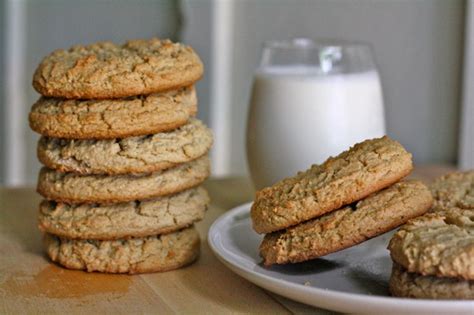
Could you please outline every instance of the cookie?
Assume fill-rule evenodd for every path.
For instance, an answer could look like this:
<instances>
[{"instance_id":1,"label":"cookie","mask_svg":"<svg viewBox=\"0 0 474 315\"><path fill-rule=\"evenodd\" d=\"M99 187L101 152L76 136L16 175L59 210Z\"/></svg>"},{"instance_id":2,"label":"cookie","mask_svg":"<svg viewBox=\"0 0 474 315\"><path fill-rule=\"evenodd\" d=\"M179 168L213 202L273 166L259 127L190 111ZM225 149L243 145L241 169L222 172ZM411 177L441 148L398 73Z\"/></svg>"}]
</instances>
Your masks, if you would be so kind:
<instances>
[{"instance_id":1,"label":"cookie","mask_svg":"<svg viewBox=\"0 0 474 315\"><path fill-rule=\"evenodd\" d=\"M305 172L300 172L294 177L284 179L272 186L258 191L251 209L251 216L254 230L258 233L268 233L286 228L319 216L361 199L398 181L410 173L412 169L411 155L397 142L386 137L375 139L367 140L354 146L349 150L329 159L321 165L314 165Z\"/></svg>"},{"instance_id":2,"label":"cookie","mask_svg":"<svg viewBox=\"0 0 474 315\"><path fill-rule=\"evenodd\" d=\"M391 239L388 247L393 261L399 264L409 272L414 272L423 275L431 275L441 277L459 278L467 280L474 280L474 210L448 211L440 213L430 213L410 221L402 227Z\"/></svg>"},{"instance_id":3,"label":"cookie","mask_svg":"<svg viewBox=\"0 0 474 315\"><path fill-rule=\"evenodd\" d=\"M72 173L62 173L46 168L42 168L38 180L37 191L47 199L67 203L96 203L105 204L149 199L178 192L198 185L204 181L209 175L210 171L210 165L208 156L204 156L191 162L183 164L173 168L148 174L138 175L117 175L113 176L105 175L79 175Z\"/></svg>"},{"instance_id":4,"label":"cookie","mask_svg":"<svg viewBox=\"0 0 474 315\"><path fill-rule=\"evenodd\" d=\"M39 218L39 228L43 231L66 238L79 239L96 239L105 240L134 237L142 237L173 232L193 224L203 218L209 202L209 197L205 189L200 187L190 189L176 194L146 201L138 201L108 205L90 205L86 204L76 205L71 205L44 200L40 205Z\"/></svg>"},{"instance_id":5,"label":"cookie","mask_svg":"<svg viewBox=\"0 0 474 315\"><path fill-rule=\"evenodd\" d=\"M129 41L122 45L117 45L110 42L100 42L85 46L80 45L74 46L67 50L56 50L42 60L35 72L33 78L33 86L42 95L51 97L64 98L99 99L128 97L138 95L143 95L190 86L200 79L203 73L203 64L191 47L169 41L154 38L149 40L137 40Z\"/></svg>"},{"instance_id":6,"label":"cookie","mask_svg":"<svg viewBox=\"0 0 474 315\"><path fill-rule=\"evenodd\" d=\"M189 123L172 131L143 136L122 139L104 140L70 140L42 137L38 144L38 157L41 162L48 167L63 172L72 172L82 174L109 174L113 175L135 173L148 173L158 171L191 161L207 153L212 144L212 133L200 120L192 119Z\"/></svg>"},{"instance_id":7,"label":"cookie","mask_svg":"<svg viewBox=\"0 0 474 315\"><path fill-rule=\"evenodd\" d=\"M161 272L179 268L191 263L199 256L199 234L193 226L173 233L137 238L114 240L74 240L58 237L51 234L45 234L46 251L51 260L58 263L66 268L84 270L91 272L95 271L109 273L127 273L132 274L154 272Z\"/></svg>"},{"instance_id":8,"label":"cookie","mask_svg":"<svg viewBox=\"0 0 474 315\"><path fill-rule=\"evenodd\" d=\"M427 187L419 181L406 181L397 183L381 191L375 193L355 204L340 209L285 230L265 235L260 247L260 254L264 260L264 265L294 263L314 259L352 246L390 230L404 223L409 219L420 215L426 212L432 204L432 197Z\"/></svg>"},{"instance_id":9,"label":"cookie","mask_svg":"<svg viewBox=\"0 0 474 315\"><path fill-rule=\"evenodd\" d=\"M137 96L121 99L93 100L72 100L41 97L33 106L29 115L30 128L43 135L50 137L73 139L106 139L121 138L151 134L174 129L183 125L197 112L197 99L194 87L187 87L167 92L157 93L144 96Z\"/></svg>"},{"instance_id":10,"label":"cookie","mask_svg":"<svg viewBox=\"0 0 474 315\"><path fill-rule=\"evenodd\" d=\"M474 210L474 171L470 171L466 172L458 172L445 175L435 180L430 186L430 188L434 198L433 212L448 210L453 208L458 209L469 209Z\"/></svg>"},{"instance_id":11,"label":"cookie","mask_svg":"<svg viewBox=\"0 0 474 315\"><path fill-rule=\"evenodd\" d=\"M390 293L394 296L411 298L428 299L474 299L474 281L454 279L450 278L443 278L431 276L424 276L413 273L409 273L396 263L394 263L389 284Z\"/></svg>"}]
</instances>

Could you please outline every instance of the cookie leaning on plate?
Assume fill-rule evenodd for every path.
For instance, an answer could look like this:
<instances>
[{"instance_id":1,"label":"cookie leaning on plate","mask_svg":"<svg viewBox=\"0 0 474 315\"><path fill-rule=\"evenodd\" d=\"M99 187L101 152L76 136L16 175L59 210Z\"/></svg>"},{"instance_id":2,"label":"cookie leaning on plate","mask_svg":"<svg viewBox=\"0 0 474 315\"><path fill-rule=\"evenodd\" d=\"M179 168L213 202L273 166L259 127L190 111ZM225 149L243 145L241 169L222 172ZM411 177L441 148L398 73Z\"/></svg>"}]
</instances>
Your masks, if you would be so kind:
<instances>
[{"instance_id":1,"label":"cookie leaning on plate","mask_svg":"<svg viewBox=\"0 0 474 315\"><path fill-rule=\"evenodd\" d=\"M41 231L71 239L96 239L105 240L134 237L140 237L168 233L187 227L203 218L209 202L209 197L205 189L199 187L183 191L176 194L145 201L137 201L108 205L91 205L85 204L71 205L44 200L40 205L39 218L39 227Z\"/></svg>"},{"instance_id":2,"label":"cookie leaning on plate","mask_svg":"<svg viewBox=\"0 0 474 315\"><path fill-rule=\"evenodd\" d=\"M73 139L107 139L146 135L173 129L185 124L189 118L195 115L197 111L197 100L194 86L171 91L141 96L137 96L121 99L91 100L79 100L41 97L33 106L29 115L30 128L43 135L51 137Z\"/></svg>"},{"instance_id":3,"label":"cookie leaning on plate","mask_svg":"<svg viewBox=\"0 0 474 315\"><path fill-rule=\"evenodd\" d=\"M131 274L153 272L160 272L179 268L193 262L199 254L199 246L200 242L198 233L193 226L176 232L148 237L105 241L97 240L72 240L59 237L49 234L45 234L46 251L51 260L71 269L75 269L112 273L127 273Z\"/></svg>"},{"instance_id":4,"label":"cookie leaning on plate","mask_svg":"<svg viewBox=\"0 0 474 315\"><path fill-rule=\"evenodd\" d=\"M45 198L51 200L68 203L96 203L105 204L138 200L144 200L175 193L198 185L204 181L209 175L210 171L210 164L208 156L204 156L188 163L181 164L173 168L148 174L134 175L80 175L72 173L62 173L52 170L46 168L42 168L38 179L37 191Z\"/></svg>"},{"instance_id":5,"label":"cookie leaning on plate","mask_svg":"<svg viewBox=\"0 0 474 315\"><path fill-rule=\"evenodd\" d=\"M109 140L70 140L42 137L38 144L38 158L45 166L63 172L72 172L82 174L110 174L149 173L172 167L182 163L189 162L206 154L212 145L212 133L201 121L192 118L189 123L174 130L151 135Z\"/></svg>"},{"instance_id":6,"label":"cookie leaning on plate","mask_svg":"<svg viewBox=\"0 0 474 315\"><path fill-rule=\"evenodd\" d=\"M458 278L468 280L474 280L474 210L450 210L438 213L430 213L410 221L402 227L391 239L388 247L393 260L409 272L414 272L423 275L430 275L442 277Z\"/></svg>"},{"instance_id":7,"label":"cookie leaning on plate","mask_svg":"<svg viewBox=\"0 0 474 315\"><path fill-rule=\"evenodd\" d=\"M62 98L80 98L93 99L118 98L139 95L143 95L170 90L192 85L201 78L203 71L203 65L196 53L189 46L155 38L150 40L137 40L129 41L122 45L117 45L110 42L101 42L86 46L78 45L66 50L57 50L44 58L36 70L33 77L33 86L41 95Z\"/></svg>"},{"instance_id":8,"label":"cookie leaning on plate","mask_svg":"<svg viewBox=\"0 0 474 315\"><path fill-rule=\"evenodd\" d=\"M430 299L474 299L474 281L470 280L463 280L450 278L430 276L425 276L414 273L410 273L395 262L393 265L389 286L390 293L394 296L411 298Z\"/></svg>"},{"instance_id":9,"label":"cookie leaning on plate","mask_svg":"<svg viewBox=\"0 0 474 315\"><path fill-rule=\"evenodd\" d=\"M465 172L457 172L445 175L435 180L430 186L434 199L433 212L443 211L455 208L456 209L474 209L474 171L469 171Z\"/></svg>"},{"instance_id":10,"label":"cookie leaning on plate","mask_svg":"<svg viewBox=\"0 0 474 315\"><path fill-rule=\"evenodd\" d=\"M411 154L406 151L399 143L386 137L368 140L358 144L337 156L329 159L321 165L313 165L309 170L299 173L294 177L285 179L272 186L258 191L251 209L251 216L254 230L259 233L268 233L286 228L324 214L361 199L398 181L410 173L412 166Z\"/></svg>"},{"instance_id":11,"label":"cookie leaning on plate","mask_svg":"<svg viewBox=\"0 0 474 315\"><path fill-rule=\"evenodd\" d=\"M418 216L426 212L432 204L432 197L427 187L419 181L406 181L397 183L385 189L375 193L351 206L347 206L317 218L308 221L282 231L278 231L265 235L260 247L260 254L264 260L264 265L292 263L299 262L320 257L352 246L390 230L404 223L411 218Z\"/></svg>"}]
</instances>

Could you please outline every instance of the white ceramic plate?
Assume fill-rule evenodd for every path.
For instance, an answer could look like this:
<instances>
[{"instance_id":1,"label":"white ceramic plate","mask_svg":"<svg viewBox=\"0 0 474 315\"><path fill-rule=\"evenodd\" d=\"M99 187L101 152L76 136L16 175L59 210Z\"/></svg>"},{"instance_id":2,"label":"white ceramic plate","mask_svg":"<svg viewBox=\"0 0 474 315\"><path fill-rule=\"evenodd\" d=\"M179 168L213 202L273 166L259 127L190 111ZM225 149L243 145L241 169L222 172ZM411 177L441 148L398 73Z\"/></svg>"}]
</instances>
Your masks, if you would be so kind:
<instances>
[{"instance_id":1,"label":"white ceramic plate","mask_svg":"<svg viewBox=\"0 0 474 315\"><path fill-rule=\"evenodd\" d=\"M251 202L232 209L214 222L209 231L208 238L209 245L219 259L229 268L239 275L261 287L273 292L297 301L318 307L345 313L366 313L389 314L411 313L424 314L474 314L474 301L438 301L395 298L388 295L388 283L391 267L391 261L386 247L392 234L388 233L348 249L329 255L324 258L298 264L278 266L267 268L260 264L261 260L258 254L258 248L262 237L252 230L249 214Z\"/></svg>"}]
</instances>

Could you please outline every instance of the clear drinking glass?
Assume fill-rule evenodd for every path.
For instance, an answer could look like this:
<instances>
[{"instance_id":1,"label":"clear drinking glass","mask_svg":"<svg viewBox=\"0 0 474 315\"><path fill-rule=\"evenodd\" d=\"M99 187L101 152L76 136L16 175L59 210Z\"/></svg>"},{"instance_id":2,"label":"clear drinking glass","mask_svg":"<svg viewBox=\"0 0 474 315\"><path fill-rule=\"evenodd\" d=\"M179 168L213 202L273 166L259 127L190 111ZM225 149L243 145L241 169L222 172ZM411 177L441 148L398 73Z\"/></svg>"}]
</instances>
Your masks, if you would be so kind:
<instances>
[{"instance_id":1,"label":"clear drinking glass","mask_svg":"<svg viewBox=\"0 0 474 315\"><path fill-rule=\"evenodd\" d=\"M256 71L254 79L247 128L247 158L253 183L257 189L271 185L283 178L291 176L347 149L355 143L371 138L379 137L385 134L384 110L381 83L371 48L366 44L333 40L315 41L304 38L298 38L285 41L272 41L265 43L261 56L260 66Z\"/></svg>"}]
</instances>

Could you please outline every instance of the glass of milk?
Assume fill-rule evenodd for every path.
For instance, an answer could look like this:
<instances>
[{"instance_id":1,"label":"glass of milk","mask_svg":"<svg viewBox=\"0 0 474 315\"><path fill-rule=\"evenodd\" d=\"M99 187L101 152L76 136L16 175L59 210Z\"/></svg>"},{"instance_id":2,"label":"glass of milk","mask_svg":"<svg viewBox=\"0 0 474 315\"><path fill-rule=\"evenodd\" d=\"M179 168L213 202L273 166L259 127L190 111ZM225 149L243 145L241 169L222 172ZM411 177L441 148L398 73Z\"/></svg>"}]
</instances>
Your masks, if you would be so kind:
<instances>
[{"instance_id":1,"label":"glass of milk","mask_svg":"<svg viewBox=\"0 0 474 315\"><path fill-rule=\"evenodd\" d=\"M299 171L305 170L313 164L320 164L330 156L334 156L363 140L383 136L385 132L383 97L380 80L371 48L367 45L359 43L339 41L315 41L303 38L298 38L285 41L270 41L265 44L262 52L260 65L255 74L250 105L247 129L247 157L252 180L257 189L269 186L286 177L293 176Z\"/></svg>"}]
</instances>

